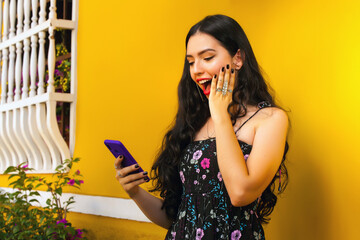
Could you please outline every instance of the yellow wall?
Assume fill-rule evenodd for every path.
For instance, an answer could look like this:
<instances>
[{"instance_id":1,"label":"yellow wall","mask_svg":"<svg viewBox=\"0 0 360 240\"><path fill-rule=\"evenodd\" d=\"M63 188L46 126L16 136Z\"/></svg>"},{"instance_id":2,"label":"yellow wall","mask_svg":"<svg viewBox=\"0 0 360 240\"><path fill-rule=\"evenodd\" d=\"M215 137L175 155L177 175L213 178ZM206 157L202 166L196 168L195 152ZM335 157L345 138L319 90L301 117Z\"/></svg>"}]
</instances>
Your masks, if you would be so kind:
<instances>
[{"instance_id":1,"label":"yellow wall","mask_svg":"<svg viewBox=\"0 0 360 240\"><path fill-rule=\"evenodd\" d=\"M176 111L176 89L181 73L185 50L184 42L186 34L190 27L206 15L220 13L232 16L241 24L247 34L259 62L267 74L268 79L277 94L277 98L284 107L291 110L289 114L292 124L289 142L288 166L290 174L290 185L274 211L272 221L265 229L268 240L357 239L360 234L358 223L360 196L358 170L360 166L357 141L360 132L358 122L360 101L355 97L360 87L360 32L360 19L357 15L360 8L358 1L301 1L237 1L233 0L219 1L210 0L160 1L123 1L99 2L80 0L78 46L78 95L75 156L83 158L79 166L86 180L81 190L82 194L118 197L128 197L114 179L113 158L103 144L103 139L118 139L124 142L144 169L149 170L162 138ZM139 231L137 239L160 239L166 231L151 224L76 214L71 214L75 226L88 228L91 239L134 239L124 237L123 232Z\"/></svg>"}]
</instances>

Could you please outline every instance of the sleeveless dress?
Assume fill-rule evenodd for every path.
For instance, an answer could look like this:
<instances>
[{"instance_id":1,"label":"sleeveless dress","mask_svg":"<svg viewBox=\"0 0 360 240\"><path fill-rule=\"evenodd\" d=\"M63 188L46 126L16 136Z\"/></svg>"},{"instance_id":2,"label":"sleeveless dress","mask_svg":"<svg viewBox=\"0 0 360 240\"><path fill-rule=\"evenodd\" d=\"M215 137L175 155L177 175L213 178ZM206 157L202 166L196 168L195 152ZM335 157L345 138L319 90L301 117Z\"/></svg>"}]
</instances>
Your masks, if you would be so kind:
<instances>
[{"instance_id":1,"label":"sleeveless dress","mask_svg":"<svg viewBox=\"0 0 360 240\"><path fill-rule=\"evenodd\" d=\"M167 240L181 240L185 239L198 240L265 240L264 231L256 214L259 198L247 206L239 207L232 206L229 196L226 189L218 166L216 152L216 138L209 138L209 139L191 142L183 151L179 165L179 173L183 188L183 192L180 206L178 211L177 218L169 229L165 238ZM246 162L253 146L238 140ZM262 108L270 106L267 102L263 102L258 105L259 109L248 119L244 122L236 132Z\"/></svg>"}]
</instances>

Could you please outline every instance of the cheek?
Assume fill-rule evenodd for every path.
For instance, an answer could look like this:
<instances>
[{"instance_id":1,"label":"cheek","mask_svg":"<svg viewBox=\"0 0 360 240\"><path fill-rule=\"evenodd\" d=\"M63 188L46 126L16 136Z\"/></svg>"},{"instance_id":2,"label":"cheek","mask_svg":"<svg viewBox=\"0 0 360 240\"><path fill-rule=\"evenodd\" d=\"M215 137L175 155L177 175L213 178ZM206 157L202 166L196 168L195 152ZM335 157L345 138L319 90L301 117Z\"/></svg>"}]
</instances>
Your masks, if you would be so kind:
<instances>
[{"instance_id":1,"label":"cheek","mask_svg":"<svg viewBox=\"0 0 360 240\"><path fill-rule=\"evenodd\" d=\"M219 56L219 58L215 61L213 61L209 67L209 73L213 74L211 75L218 74L219 74L222 68L225 67L226 67L227 64L230 64L231 66L231 57L226 55L221 55L223 56Z\"/></svg>"},{"instance_id":2,"label":"cheek","mask_svg":"<svg viewBox=\"0 0 360 240\"><path fill-rule=\"evenodd\" d=\"M216 74L218 75L222 67L225 67L226 65L219 61L220 62L214 62L209 70L209 72L212 76Z\"/></svg>"}]
</instances>

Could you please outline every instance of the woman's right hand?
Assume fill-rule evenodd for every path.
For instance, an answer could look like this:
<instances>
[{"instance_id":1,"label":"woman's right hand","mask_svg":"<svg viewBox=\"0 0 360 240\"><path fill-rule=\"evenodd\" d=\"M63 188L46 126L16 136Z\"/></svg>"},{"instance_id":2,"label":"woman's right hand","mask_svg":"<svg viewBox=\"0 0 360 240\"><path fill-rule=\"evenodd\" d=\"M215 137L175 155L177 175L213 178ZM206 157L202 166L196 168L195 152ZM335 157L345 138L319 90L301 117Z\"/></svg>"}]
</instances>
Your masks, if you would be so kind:
<instances>
[{"instance_id":1,"label":"woman's right hand","mask_svg":"<svg viewBox=\"0 0 360 240\"><path fill-rule=\"evenodd\" d=\"M124 158L121 154L115 161L114 166L115 164L116 174L116 178L130 197L132 198L138 193L139 189L139 185L146 182L148 178L147 174L149 174L147 172L143 172L132 174L130 174L130 173L139 169L139 165L137 164L122 168L121 166L121 162L122 162Z\"/></svg>"}]
</instances>

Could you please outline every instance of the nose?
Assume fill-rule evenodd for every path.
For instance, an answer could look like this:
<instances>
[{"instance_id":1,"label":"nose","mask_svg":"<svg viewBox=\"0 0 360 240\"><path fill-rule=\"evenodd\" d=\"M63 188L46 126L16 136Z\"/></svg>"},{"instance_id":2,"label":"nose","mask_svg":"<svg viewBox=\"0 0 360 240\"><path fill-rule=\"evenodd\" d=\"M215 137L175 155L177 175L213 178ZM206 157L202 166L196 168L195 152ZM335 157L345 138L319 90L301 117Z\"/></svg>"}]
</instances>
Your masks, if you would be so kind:
<instances>
[{"instance_id":1,"label":"nose","mask_svg":"<svg viewBox=\"0 0 360 240\"><path fill-rule=\"evenodd\" d=\"M194 75L198 76L199 75L200 75L204 72L203 67L200 61L195 61L193 65L193 71Z\"/></svg>"}]
</instances>

